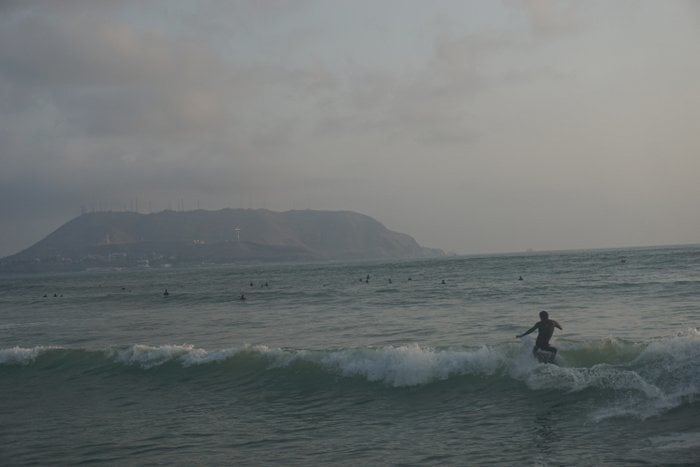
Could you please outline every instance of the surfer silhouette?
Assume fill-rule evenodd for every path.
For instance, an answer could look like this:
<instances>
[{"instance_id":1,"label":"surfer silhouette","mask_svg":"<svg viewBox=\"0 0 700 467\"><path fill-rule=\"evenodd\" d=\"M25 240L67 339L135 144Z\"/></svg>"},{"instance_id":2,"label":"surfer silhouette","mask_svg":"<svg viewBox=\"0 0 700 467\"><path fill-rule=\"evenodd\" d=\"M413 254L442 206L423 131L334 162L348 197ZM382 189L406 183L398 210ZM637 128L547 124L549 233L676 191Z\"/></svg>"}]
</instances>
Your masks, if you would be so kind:
<instances>
[{"instance_id":1,"label":"surfer silhouette","mask_svg":"<svg viewBox=\"0 0 700 467\"><path fill-rule=\"evenodd\" d=\"M516 338L520 338L531 333L536 330L538 330L538 334L535 345L532 352L539 361L538 351L542 350L551 353L551 361L554 361L557 351L555 347L551 346L549 342L553 334L555 327L561 330L563 329L558 322L549 318L548 312L544 311L539 312L540 320L531 328L521 335L516 335Z\"/></svg>"}]
</instances>

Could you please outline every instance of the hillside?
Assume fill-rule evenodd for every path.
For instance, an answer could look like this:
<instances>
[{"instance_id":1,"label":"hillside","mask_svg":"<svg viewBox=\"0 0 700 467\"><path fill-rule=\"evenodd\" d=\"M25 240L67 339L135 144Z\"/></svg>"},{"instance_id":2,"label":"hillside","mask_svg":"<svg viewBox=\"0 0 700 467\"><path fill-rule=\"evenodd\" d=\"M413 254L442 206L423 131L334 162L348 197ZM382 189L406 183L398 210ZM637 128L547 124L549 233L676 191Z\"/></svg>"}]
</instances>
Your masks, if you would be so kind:
<instances>
[{"instance_id":1,"label":"hillside","mask_svg":"<svg viewBox=\"0 0 700 467\"><path fill-rule=\"evenodd\" d=\"M179 212L167 211L151 214L128 212L100 212L84 214L70 221L36 244L17 254L0 260L0 270L29 272L51 270L78 270L95 267L122 267L263 261L300 261L377 258L404 258L442 255L442 250L423 248L411 236L391 231L369 216L347 211L298 211L276 212L265 210L224 209L217 211L200 210Z\"/></svg>"}]
</instances>

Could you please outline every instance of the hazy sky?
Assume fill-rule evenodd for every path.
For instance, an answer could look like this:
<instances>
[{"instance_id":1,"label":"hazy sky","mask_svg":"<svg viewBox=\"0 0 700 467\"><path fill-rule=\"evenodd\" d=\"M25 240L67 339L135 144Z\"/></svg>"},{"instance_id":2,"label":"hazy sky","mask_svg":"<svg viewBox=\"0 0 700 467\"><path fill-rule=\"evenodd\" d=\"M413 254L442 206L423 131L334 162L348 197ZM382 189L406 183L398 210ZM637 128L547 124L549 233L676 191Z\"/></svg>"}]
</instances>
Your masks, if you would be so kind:
<instances>
[{"instance_id":1,"label":"hazy sky","mask_svg":"<svg viewBox=\"0 0 700 467\"><path fill-rule=\"evenodd\" d=\"M401 0L95 1L3 1L0 11L0 256L21 251L86 209L137 209L141 210L247 208L352 210L371 215L391 229L411 234L422 245L463 253L625 246L700 242L700 1Z\"/></svg>"}]
</instances>

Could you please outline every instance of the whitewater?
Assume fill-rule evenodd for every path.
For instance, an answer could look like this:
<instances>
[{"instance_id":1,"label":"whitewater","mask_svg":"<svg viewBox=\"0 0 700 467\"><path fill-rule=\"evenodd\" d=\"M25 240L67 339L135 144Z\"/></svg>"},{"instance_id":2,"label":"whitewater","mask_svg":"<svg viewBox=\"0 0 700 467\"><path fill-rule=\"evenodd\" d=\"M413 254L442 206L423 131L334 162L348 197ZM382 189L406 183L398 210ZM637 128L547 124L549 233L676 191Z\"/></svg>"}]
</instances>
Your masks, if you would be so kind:
<instances>
[{"instance_id":1,"label":"whitewater","mask_svg":"<svg viewBox=\"0 0 700 467\"><path fill-rule=\"evenodd\" d=\"M700 335L697 321L700 310L700 247L694 246L457 257L423 260L215 266L182 269L92 271L72 274L0 277L0 462L4 465L51 464L384 465L599 465L696 464L700 462ZM539 364L531 354L535 334L515 339L534 324L543 308L562 325L552 342L559 349L556 364Z\"/></svg>"}]
</instances>

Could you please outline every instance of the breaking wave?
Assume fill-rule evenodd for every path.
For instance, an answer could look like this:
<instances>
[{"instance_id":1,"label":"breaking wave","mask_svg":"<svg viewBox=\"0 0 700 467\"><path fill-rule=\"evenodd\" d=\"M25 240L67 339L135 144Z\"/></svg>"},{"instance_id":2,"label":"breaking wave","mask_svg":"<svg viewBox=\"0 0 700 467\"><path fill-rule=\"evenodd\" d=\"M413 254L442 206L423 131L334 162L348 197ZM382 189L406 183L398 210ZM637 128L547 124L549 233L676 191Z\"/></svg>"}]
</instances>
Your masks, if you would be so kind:
<instances>
[{"instance_id":1,"label":"breaking wave","mask_svg":"<svg viewBox=\"0 0 700 467\"><path fill-rule=\"evenodd\" d=\"M630 342L612 338L595 341L561 343L556 365L537 363L529 351L529 343L463 348L432 348L413 345L342 349L310 350L272 348L264 345L251 345L219 350L208 350L189 345L132 345L127 347L95 350L51 347L9 348L0 350L0 375L43 372L54 374L78 374L88 376L96 372L114 374L122 372L162 372L167 374L184 375L196 370L198 382L206 385L208 376L219 381L224 378L231 382L272 379L277 383L302 384L309 386L342 385L344 380L393 388L418 387L437 384L472 385L486 377L494 387L504 386L529 391L555 391L589 397L591 391L605 402L592 411L591 417L595 420L617 417L647 418L693 401L700 392L700 333L694 328L674 336L643 342Z\"/></svg>"}]
</instances>

